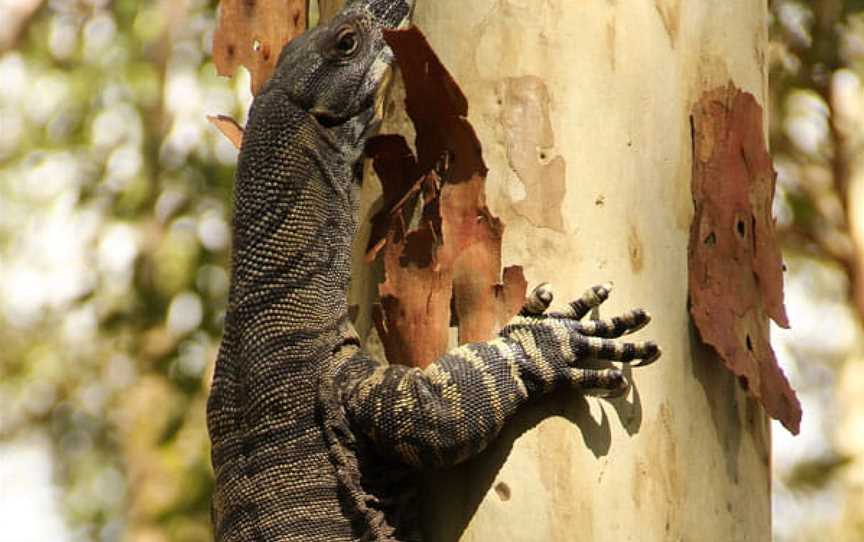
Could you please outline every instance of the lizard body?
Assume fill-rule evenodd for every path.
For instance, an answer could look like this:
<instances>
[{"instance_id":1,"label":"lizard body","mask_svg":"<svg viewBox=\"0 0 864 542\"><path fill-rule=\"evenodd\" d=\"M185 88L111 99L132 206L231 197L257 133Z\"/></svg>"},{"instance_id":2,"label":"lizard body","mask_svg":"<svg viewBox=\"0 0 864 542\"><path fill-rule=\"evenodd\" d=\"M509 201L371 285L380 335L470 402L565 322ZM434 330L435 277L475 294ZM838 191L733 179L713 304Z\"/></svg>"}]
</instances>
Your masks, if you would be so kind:
<instances>
[{"instance_id":1,"label":"lizard body","mask_svg":"<svg viewBox=\"0 0 864 542\"><path fill-rule=\"evenodd\" d=\"M576 362L591 357L627 362L636 359L652 362L660 353L654 343L619 343L611 340L644 326L650 317L639 309L608 321L579 322L583 316L609 296L609 286L595 286L561 313L546 313L552 295L546 286L533 291L522 312L493 340L455 348L425 370L379 363L363 352L348 319L346 295L351 273L351 246L357 223L357 190L363 147L380 122L379 91L394 57L381 36L384 29L407 25L412 2L404 0L352 0L333 21L308 32L285 47L274 75L254 101L243 141L236 177L231 287L223 337L207 408L216 483L212 509L217 541L404 541L420 539L411 501L416 469L452 465L483 450L518 408L533 397L564 384L621 392L627 385L619 369L580 369Z\"/></svg>"}]
</instances>

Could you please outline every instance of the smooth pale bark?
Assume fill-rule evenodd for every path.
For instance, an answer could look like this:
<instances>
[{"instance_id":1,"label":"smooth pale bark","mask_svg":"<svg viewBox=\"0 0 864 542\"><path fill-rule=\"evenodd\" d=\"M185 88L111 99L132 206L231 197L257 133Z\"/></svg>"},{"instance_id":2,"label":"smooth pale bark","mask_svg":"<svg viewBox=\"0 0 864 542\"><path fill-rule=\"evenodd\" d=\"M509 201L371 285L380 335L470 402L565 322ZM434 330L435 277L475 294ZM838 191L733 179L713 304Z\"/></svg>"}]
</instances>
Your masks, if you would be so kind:
<instances>
[{"instance_id":1,"label":"smooth pale bark","mask_svg":"<svg viewBox=\"0 0 864 542\"><path fill-rule=\"evenodd\" d=\"M665 354L655 366L633 372L634 388L626 398L612 401L586 398L565 390L520 413L492 449L463 466L430 477L422 513L429 541L504 541L770 541L770 428L760 406L745 397L730 374L696 341L687 311L687 245L692 215L690 110L703 92L732 82L766 104L766 0L664 0L632 2L609 0L457 0L418 0L414 19L469 97L471 121L478 132L489 168L489 208L505 222L504 265L523 265L530 284L547 281L555 285L558 303L575 297L590 284L612 280L617 288L599 315L610 316L639 305L653 313L655 321L638 336L658 340ZM360 271L352 299L360 305L372 293L374 281ZM364 215L376 197L374 182L364 187ZM383 129L411 131L399 113Z\"/></svg>"}]
</instances>

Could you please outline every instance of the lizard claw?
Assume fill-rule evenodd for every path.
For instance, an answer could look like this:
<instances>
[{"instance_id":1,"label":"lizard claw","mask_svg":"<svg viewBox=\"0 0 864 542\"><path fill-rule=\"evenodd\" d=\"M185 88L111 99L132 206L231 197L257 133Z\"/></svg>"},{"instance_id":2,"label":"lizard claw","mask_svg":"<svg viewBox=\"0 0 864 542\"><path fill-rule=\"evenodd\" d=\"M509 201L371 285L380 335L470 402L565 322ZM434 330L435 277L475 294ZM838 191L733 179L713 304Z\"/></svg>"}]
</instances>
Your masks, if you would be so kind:
<instances>
[{"instance_id":1,"label":"lizard claw","mask_svg":"<svg viewBox=\"0 0 864 542\"><path fill-rule=\"evenodd\" d=\"M571 302L566 310L555 316L576 320L580 320L593 309L607 300L613 288L613 282L607 282L588 289L578 300Z\"/></svg>"},{"instance_id":2,"label":"lizard claw","mask_svg":"<svg viewBox=\"0 0 864 542\"><path fill-rule=\"evenodd\" d=\"M645 346L649 345L653 347L654 353L645 358L643 358L641 362L632 365L632 367L642 367L650 365L657 361L662 355L662 350L657 344L652 342L648 342Z\"/></svg>"},{"instance_id":3,"label":"lizard claw","mask_svg":"<svg viewBox=\"0 0 864 542\"><path fill-rule=\"evenodd\" d=\"M548 309L552 302L554 297L554 293L552 287L547 283L542 283L533 290L526 300L520 313L523 316L540 316Z\"/></svg>"}]
</instances>

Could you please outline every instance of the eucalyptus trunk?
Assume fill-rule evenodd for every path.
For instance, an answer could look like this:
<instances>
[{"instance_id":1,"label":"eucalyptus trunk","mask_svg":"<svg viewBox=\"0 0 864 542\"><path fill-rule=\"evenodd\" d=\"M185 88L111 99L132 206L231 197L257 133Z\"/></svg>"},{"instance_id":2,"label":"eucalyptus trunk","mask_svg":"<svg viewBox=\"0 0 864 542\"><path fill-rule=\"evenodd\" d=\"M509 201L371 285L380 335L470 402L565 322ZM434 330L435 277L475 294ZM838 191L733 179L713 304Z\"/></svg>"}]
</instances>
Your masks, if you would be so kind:
<instances>
[{"instance_id":1,"label":"eucalyptus trunk","mask_svg":"<svg viewBox=\"0 0 864 542\"><path fill-rule=\"evenodd\" d=\"M469 98L471 122L478 133L489 170L486 202L505 225L503 264L523 266L529 285L550 281L560 302L577 297L589 285L612 280L616 289L600 313L607 317L641 305L654 315L649 337L662 345L665 354L656 365L632 373L633 388L624 399L604 400L562 391L520 413L489 451L457 469L428 476L422 515L429 541L730 541L770 541L770 427L761 407L742 392L733 377L697 339L687 310L687 248L693 214L690 111L703 92L732 83L766 103L767 4L765 0L658 0L650 2L530 0L418 0L414 19ZM358 329L370 331L368 306L375 296L375 274L357 264L353 302L361 306ZM379 196L374 180L364 187L364 217ZM398 112L383 131L411 131ZM322 18L340 3L321 1ZM398 106L399 88L392 93Z\"/></svg>"}]
</instances>

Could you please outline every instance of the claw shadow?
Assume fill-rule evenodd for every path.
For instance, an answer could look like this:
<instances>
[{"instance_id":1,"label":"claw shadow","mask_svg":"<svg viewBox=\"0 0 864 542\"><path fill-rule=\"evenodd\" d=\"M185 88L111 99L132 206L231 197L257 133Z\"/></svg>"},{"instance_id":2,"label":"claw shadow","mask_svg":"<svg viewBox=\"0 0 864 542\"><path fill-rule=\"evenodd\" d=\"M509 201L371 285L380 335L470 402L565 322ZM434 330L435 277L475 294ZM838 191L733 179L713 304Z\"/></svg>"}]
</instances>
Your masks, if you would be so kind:
<instances>
[{"instance_id":1,"label":"claw shadow","mask_svg":"<svg viewBox=\"0 0 864 542\"><path fill-rule=\"evenodd\" d=\"M643 414L641 402L641 396L633 378L633 367L629 364L625 364L620 369L629 385L627 393L623 396L618 398L608 398L607 402L614 408L623 427L630 437L634 435L640 430L642 424ZM589 318L593 320L601 319L599 307L595 307L591 312ZM609 362L595 362L597 368L611 368L616 366Z\"/></svg>"},{"instance_id":2,"label":"claw shadow","mask_svg":"<svg viewBox=\"0 0 864 542\"><path fill-rule=\"evenodd\" d=\"M592 417L586 394L575 395L571 389L562 389L538 399L520 409L490 446L481 454L453 468L423 473L421 501L424 540L435 542L455 542L460 540L480 505L492 487L502 467L512 451L515 441L546 419L554 417L562 417L578 427L584 444L597 459L605 457L611 449L611 425L607 411L610 406L629 435L637 433L642 424L642 409L639 391L632 381L632 368L624 368L625 376L632 386L624 397L601 400L599 421ZM446 494L446 499L434 498ZM434 486L435 492L428 490Z\"/></svg>"},{"instance_id":3,"label":"claw shadow","mask_svg":"<svg viewBox=\"0 0 864 542\"><path fill-rule=\"evenodd\" d=\"M633 379L633 368L629 365L625 365L622 370L625 378L629 384L629 388L627 394L619 398L611 399L607 402L614 408L619 419L623 427L629 436L633 436L640 430L643 419L643 412L640 393Z\"/></svg>"}]
</instances>

